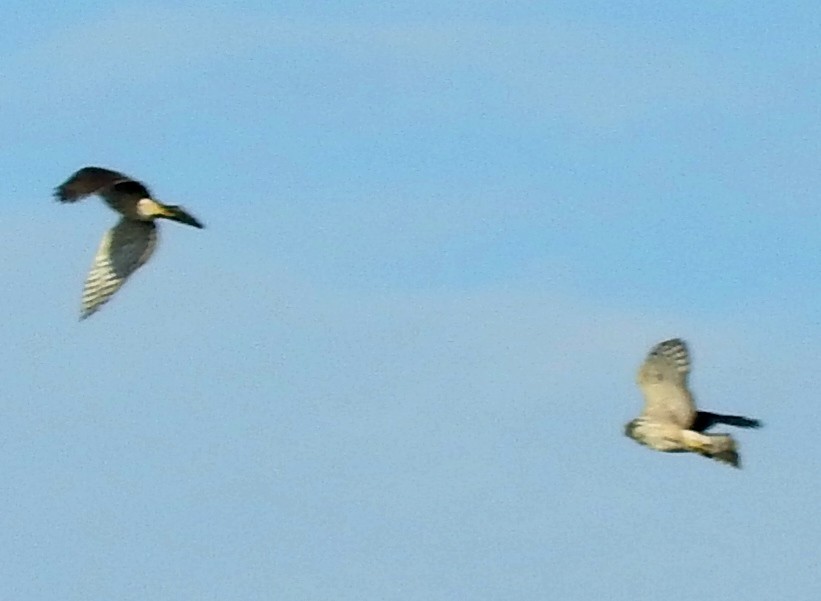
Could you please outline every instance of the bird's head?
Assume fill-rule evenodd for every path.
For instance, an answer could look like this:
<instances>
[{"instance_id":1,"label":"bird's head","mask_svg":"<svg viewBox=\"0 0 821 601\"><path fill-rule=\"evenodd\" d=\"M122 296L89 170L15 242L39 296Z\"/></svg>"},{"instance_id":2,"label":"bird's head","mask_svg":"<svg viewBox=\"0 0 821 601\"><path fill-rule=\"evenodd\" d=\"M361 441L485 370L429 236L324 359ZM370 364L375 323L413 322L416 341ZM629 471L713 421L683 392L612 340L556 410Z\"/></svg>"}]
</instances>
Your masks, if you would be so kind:
<instances>
[{"instance_id":1,"label":"bird's head","mask_svg":"<svg viewBox=\"0 0 821 601\"><path fill-rule=\"evenodd\" d=\"M175 205L165 205L151 198L143 198L138 201L137 209L140 216L149 219L163 218L176 221L185 224L201 229L205 226L192 215L183 208Z\"/></svg>"},{"instance_id":2,"label":"bird's head","mask_svg":"<svg viewBox=\"0 0 821 601\"><path fill-rule=\"evenodd\" d=\"M639 426L638 419L634 419L627 423L624 428L624 434L628 437L632 439L637 439L636 429Z\"/></svg>"}]
</instances>

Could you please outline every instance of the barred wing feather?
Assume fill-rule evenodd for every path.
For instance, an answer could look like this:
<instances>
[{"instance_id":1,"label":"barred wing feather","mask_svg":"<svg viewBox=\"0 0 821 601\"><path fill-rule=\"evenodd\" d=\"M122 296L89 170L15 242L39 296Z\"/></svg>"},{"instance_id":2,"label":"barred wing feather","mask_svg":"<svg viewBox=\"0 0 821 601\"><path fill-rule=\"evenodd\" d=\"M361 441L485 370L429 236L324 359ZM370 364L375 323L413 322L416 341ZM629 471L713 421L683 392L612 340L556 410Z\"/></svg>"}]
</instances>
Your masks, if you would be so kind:
<instances>
[{"instance_id":1,"label":"barred wing feather","mask_svg":"<svg viewBox=\"0 0 821 601\"><path fill-rule=\"evenodd\" d=\"M153 222L135 221L123 218L104 235L95 257L93 265L85 283L83 294L81 320L95 312L112 297L134 271L146 263L152 254L157 244L157 229Z\"/></svg>"}]
</instances>

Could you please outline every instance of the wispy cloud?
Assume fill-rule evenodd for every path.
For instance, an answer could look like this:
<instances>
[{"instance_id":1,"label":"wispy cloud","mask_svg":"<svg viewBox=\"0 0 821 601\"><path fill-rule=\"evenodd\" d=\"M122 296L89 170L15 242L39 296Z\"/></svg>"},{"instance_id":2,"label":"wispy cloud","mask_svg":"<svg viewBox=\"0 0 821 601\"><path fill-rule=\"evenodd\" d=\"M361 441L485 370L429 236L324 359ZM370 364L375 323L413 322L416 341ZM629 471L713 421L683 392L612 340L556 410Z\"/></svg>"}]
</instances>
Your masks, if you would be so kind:
<instances>
[{"instance_id":1,"label":"wispy cloud","mask_svg":"<svg viewBox=\"0 0 821 601\"><path fill-rule=\"evenodd\" d=\"M21 49L7 57L4 98L18 106L36 96L43 102L86 99L101 95L122 96L124 101L147 87L180 83L210 69L231 64L241 73L283 75L282 89L304 86L341 86L347 84L359 88L345 93L367 102L368 95L389 91L409 107L417 94L420 113L443 111L452 114L476 103L490 111L514 111L524 122L551 119L595 128L608 127L650 115L720 106L736 109L759 106L780 89L771 76L744 69L743 56L719 56L650 34L638 38L632 29L555 20L516 26L469 20L431 23L346 23L286 19L261 12L190 10L152 7L117 11L62 29L53 39ZM300 78L299 70L326 74L313 82ZM309 98L314 89L294 90ZM347 81L329 79L345 72ZM377 114L387 108L370 106Z\"/></svg>"}]
</instances>

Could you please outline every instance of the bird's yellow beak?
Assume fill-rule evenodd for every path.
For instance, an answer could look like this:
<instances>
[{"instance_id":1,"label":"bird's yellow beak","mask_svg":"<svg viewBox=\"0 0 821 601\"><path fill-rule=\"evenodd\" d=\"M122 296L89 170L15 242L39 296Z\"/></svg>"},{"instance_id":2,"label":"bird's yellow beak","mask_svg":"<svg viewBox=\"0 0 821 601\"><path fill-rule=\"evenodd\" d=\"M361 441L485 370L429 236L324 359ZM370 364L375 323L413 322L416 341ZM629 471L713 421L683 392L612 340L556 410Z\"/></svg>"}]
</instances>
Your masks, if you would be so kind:
<instances>
[{"instance_id":1,"label":"bird's yellow beak","mask_svg":"<svg viewBox=\"0 0 821 601\"><path fill-rule=\"evenodd\" d=\"M200 229L205 228L203 224L180 206L164 205L157 203L157 206L155 214L160 217L186 224Z\"/></svg>"}]
</instances>

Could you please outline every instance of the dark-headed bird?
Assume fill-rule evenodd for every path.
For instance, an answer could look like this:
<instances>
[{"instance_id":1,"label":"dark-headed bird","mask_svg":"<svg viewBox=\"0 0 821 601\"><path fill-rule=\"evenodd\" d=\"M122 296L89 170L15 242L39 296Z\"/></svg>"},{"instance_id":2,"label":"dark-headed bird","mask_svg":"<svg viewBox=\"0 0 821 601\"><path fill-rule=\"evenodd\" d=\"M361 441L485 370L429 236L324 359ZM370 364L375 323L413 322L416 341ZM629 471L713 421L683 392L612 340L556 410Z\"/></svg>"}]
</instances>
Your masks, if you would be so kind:
<instances>
[{"instance_id":1,"label":"dark-headed bird","mask_svg":"<svg viewBox=\"0 0 821 601\"><path fill-rule=\"evenodd\" d=\"M122 215L118 223L104 234L94 260L93 265L85 283L82 299L81 319L88 317L99 309L121 287L128 277L149 260L157 244L158 232L155 220L161 218L173 220L198 228L205 226L180 206L165 205L152 197L151 193L144 184L121 173L100 167L84 167L72 175L62 184L55 189L55 197L61 202L74 202L90 195L97 194L113 209Z\"/></svg>"},{"instance_id":2,"label":"dark-headed bird","mask_svg":"<svg viewBox=\"0 0 821 601\"><path fill-rule=\"evenodd\" d=\"M625 425L625 435L655 450L669 452L693 452L740 468L740 461L735 440L728 434L705 434L706 430L716 424L725 424L745 428L758 428L762 424L757 420L735 415L727 415L698 411L687 382L691 366L690 356L685 341L678 339L671 339L660 343L652 348L637 374L637 383L646 401L641 415Z\"/></svg>"}]
</instances>

